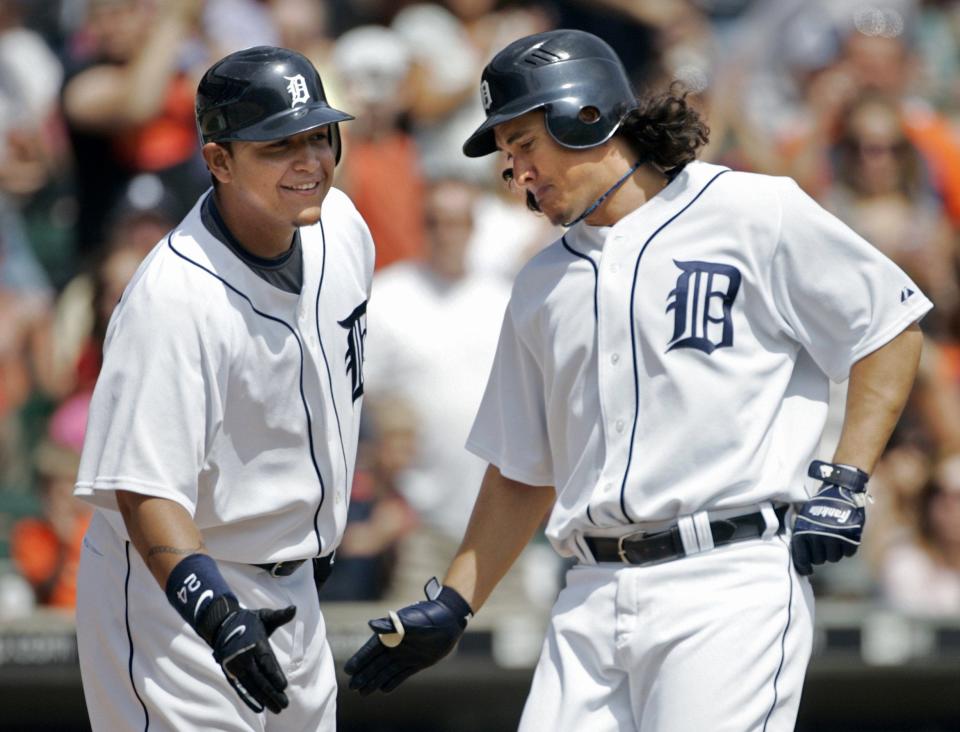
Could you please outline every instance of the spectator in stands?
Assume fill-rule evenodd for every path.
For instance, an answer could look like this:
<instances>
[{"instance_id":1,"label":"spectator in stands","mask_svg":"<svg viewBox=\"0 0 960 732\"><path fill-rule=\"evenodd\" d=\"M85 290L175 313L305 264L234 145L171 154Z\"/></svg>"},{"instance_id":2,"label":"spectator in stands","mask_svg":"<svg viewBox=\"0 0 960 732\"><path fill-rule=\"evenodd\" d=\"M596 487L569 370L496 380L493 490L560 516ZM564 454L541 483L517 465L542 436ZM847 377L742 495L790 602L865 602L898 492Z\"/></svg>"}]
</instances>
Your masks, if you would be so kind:
<instances>
[{"instance_id":1,"label":"spectator in stands","mask_svg":"<svg viewBox=\"0 0 960 732\"><path fill-rule=\"evenodd\" d=\"M955 233L930 183L921 153L907 136L900 105L885 96L867 91L855 98L839 115L838 139L833 149L833 182L820 199L825 206L904 269L935 303L937 315L925 324L925 332L943 332L960 302L960 288L957 281L957 243Z\"/></svg>"},{"instance_id":2,"label":"spectator in stands","mask_svg":"<svg viewBox=\"0 0 960 732\"><path fill-rule=\"evenodd\" d=\"M63 72L61 64L39 34L21 25L22 0L3 0L0 4L0 191L19 196L28 196L42 187L50 176L56 163L55 117L58 106L59 89Z\"/></svg>"},{"instance_id":3,"label":"spectator in stands","mask_svg":"<svg viewBox=\"0 0 960 732\"><path fill-rule=\"evenodd\" d=\"M327 97L336 105L340 103L340 89L333 83L336 72L329 64L334 40L330 37L328 20L331 9L327 3L310 0L269 0L268 3L273 23L277 29L279 45L299 52L311 60L321 73Z\"/></svg>"},{"instance_id":4,"label":"spectator in stands","mask_svg":"<svg viewBox=\"0 0 960 732\"><path fill-rule=\"evenodd\" d=\"M86 25L72 40L68 52L67 78L63 90L63 110L75 159L75 172L79 209L78 235L80 252L86 255L96 250L103 242L106 217L133 176L144 171L159 174L169 189L179 194L182 215L210 182L199 155L193 106L196 78L194 65L202 65L207 59L190 58L191 66L186 66L185 43L194 35L204 0L170 0L159 4L143 0L90 0Z\"/></svg>"},{"instance_id":5,"label":"spectator in stands","mask_svg":"<svg viewBox=\"0 0 960 732\"><path fill-rule=\"evenodd\" d=\"M151 174L142 174L131 181L107 218L105 241L87 268L70 280L57 299L54 327L54 367L61 394L92 389L100 369L103 343L109 318L123 291L141 261L177 222L178 204L163 186L159 178Z\"/></svg>"},{"instance_id":6,"label":"spectator in stands","mask_svg":"<svg viewBox=\"0 0 960 732\"><path fill-rule=\"evenodd\" d=\"M368 311L367 361L365 367L366 408L373 408L382 398L402 399L413 412L417 440L411 465L398 476L397 487L419 516L422 525L401 543L395 588L400 596L414 583L419 587L424 576L441 573L455 551L468 520L486 464L464 448L491 366L511 285L502 277L468 269L468 248L475 225L474 212L479 190L474 184L460 180L444 179L430 182L426 195L427 248L425 260L401 262L376 273ZM526 596L521 563L498 590L495 597L523 602ZM540 567L548 574L554 569L548 564Z\"/></svg>"},{"instance_id":7,"label":"spectator in stands","mask_svg":"<svg viewBox=\"0 0 960 732\"><path fill-rule=\"evenodd\" d=\"M882 564L880 577L883 599L892 608L909 614L937 617L960 617L960 455L955 454L940 461L918 499L918 520L913 535L898 542L888 550Z\"/></svg>"},{"instance_id":8,"label":"spectator in stands","mask_svg":"<svg viewBox=\"0 0 960 732\"><path fill-rule=\"evenodd\" d=\"M467 158L461 154L461 143L484 117L477 80L483 67L497 50L519 37L547 29L548 18L535 6L503 3L496 0L446 0L442 3L419 2L407 5L393 18L391 26L404 40L414 59L411 110L412 129L420 150L423 170L426 178L457 177L484 183L496 175L493 159L484 160Z\"/></svg>"},{"instance_id":9,"label":"spectator in stands","mask_svg":"<svg viewBox=\"0 0 960 732\"><path fill-rule=\"evenodd\" d=\"M0 489L28 490L29 486L29 461L24 457L29 450L29 439L24 433L20 412L35 393L49 391L50 335L53 294L48 278L34 257L17 210L0 194Z\"/></svg>"},{"instance_id":10,"label":"spectator in stands","mask_svg":"<svg viewBox=\"0 0 960 732\"><path fill-rule=\"evenodd\" d=\"M60 406L51 418L47 436L37 451L35 461L42 514L38 517L21 519L14 527L11 543L11 553L17 568L33 587L38 604L64 609L73 609L76 597L76 576L82 542L91 514L90 508L71 495L78 467L89 406L89 394L82 394L71 398Z\"/></svg>"},{"instance_id":11,"label":"spectator in stands","mask_svg":"<svg viewBox=\"0 0 960 732\"><path fill-rule=\"evenodd\" d=\"M379 269L399 261L422 257L424 248L423 202L424 188L418 149L406 128L410 99L410 54L399 36L386 26L362 26L343 33L334 46L332 58L345 98L343 104L355 112L356 120L343 134L350 165L339 172L338 185L348 193L367 223L377 247L375 266Z\"/></svg>"},{"instance_id":12,"label":"spectator in stands","mask_svg":"<svg viewBox=\"0 0 960 732\"><path fill-rule=\"evenodd\" d=\"M417 515L402 497L397 487L398 478L410 465L416 449L416 421L412 411L401 399L387 397L364 406L357 464L348 512L348 523L336 555L334 571L322 590L322 599L336 601L371 601L380 599L390 590L396 566L399 542L417 527Z\"/></svg>"}]
</instances>

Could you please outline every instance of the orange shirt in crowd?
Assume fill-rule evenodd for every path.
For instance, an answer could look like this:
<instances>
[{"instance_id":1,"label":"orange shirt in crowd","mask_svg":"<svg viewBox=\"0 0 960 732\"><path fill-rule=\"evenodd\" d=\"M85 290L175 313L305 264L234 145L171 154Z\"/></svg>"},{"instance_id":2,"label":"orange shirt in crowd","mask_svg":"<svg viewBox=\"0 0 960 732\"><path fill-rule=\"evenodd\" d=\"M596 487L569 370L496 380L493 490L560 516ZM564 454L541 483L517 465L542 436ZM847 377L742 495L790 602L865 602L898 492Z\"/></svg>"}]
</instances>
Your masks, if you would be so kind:
<instances>
[{"instance_id":1,"label":"orange shirt in crowd","mask_svg":"<svg viewBox=\"0 0 960 732\"><path fill-rule=\"evenodd\" d=\"M37 518L24 518L14 526L11 539L11 553L18 569L33 587L39 604L66 609L74 609L76 602L76 583L83 537L89 523L89 513L76 518L70 543L65 546L47 521Z\"/></svg>"},{"instance_id":2,"label":"orange shirt in crowd","mask_svg":"<svg viewBox=\"0 0 960 732\"><path fill-rule=\"evenodd\" d=\"M186 76L179 76L170 81L160 114L149 121L117 135L116 142L119 158L124 161L130 170L151 172L163 170L185 162L196 152L198 145L194 106L195 88Z\"/></svg>"},{"instance_id":3,"label":"orange shirt in crowd","mask_svg":"<svg viewBox=\"0 0 960 732\"><path fill-rule=\"evenodd\" d=\"M368 225L376 246L376 268L379 269L401 260L422 257L425 248L424 203L424 185L419 167L418 151L412 137L398 132L377 140L351 140L349 144L349 195Z\"/></svg>"}]
</instances>

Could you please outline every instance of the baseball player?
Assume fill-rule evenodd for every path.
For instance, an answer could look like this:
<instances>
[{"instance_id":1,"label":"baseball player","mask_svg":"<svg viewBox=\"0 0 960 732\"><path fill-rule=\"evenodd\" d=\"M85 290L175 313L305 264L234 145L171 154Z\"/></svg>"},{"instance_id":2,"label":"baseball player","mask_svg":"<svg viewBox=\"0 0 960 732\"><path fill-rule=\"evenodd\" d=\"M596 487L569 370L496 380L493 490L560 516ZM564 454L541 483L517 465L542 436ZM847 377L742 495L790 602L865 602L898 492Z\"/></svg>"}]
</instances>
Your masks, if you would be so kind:
<instances>
[{"instance_id":1,"label":"baseball player","mask_svg":"<svg viewBox=\"0 0 960 732\"><path fill-rule=\"evenodd\" d=\"M75 493L98 507L84 542L79 578L77 629L86 704L95 730L335 730L336 676L316 595L344 529L358 435L366 309L375 256L369 230L347 197L330 186L341 149L338 124L353 117L328 106L318 72L304 56L286 49L259 47L231 53L204 74L196 96L197 124L214 187L153 250L132 279L110 321Z\"/></svg>"},{"instance_id":2,"label":"baseball player","mask_svg":"<svg viewBox=\"0 0 960 732\"><path fill-rule=\"evenodd\" d=\"M465 536L442 585L428 582L427 599L369 623L375 634L347 663L351 689L387 691L452 650L466 625L547 514L547 535L561 555L577 558L558 597L520 725L522 732L636 729L646 732L793 730L811 645L813 602L808 578L813 566L855 552L863 523L867 481L908 396L923 339L915 323L932 305L899 268L811 200L789 179L737 172L695 160L708 129L682 96L671 92L642 102L635 99L619 59L603 41L585 32L558 30L521 39L497 54L483 73L480 90L487 117L463 147L469 157L501 151L507 162L507 176L548 219L569 229L520 272L504 319L495 363L467 447L490 463ZM811 461L827 414L828 380L850 379L845 426L832 462Z\"/></svg>"}]
</instances>

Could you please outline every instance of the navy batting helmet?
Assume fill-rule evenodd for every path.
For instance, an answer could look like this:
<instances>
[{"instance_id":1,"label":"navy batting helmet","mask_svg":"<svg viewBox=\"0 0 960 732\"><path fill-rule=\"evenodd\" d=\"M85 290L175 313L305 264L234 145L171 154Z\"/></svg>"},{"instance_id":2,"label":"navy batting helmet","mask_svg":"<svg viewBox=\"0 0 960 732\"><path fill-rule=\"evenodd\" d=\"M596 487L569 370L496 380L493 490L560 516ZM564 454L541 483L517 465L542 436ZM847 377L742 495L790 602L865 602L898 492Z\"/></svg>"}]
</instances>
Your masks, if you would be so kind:
<instances>
[{"instance_id":1,"label":"navy batting helmet","mask_svg":"<svg viewBox=\"0 0 960 732\"><path fill-rule=\"evenodd\" d=\"M196 97L196 117L201 143L235 141L267 141L279 139L327 125L331 126L331 143L334 147L337 162L340 156L339 122L355 119L350 115L331 107L327 102L319 74L311 62L301 54L284 48L261 46L239 51L226 56L207 70L199 84Z\"/></svg>"},{"instance_id":2,"label":"navy batting helmet","mask_svg":"<svg viewBox=\"0 0 960 732\"><path fill-rule=\"evenodd\" d=\"M487 118L463 145L463 153L469 157L478 157L496 151L493 127L538 108L544 108L546 129L558 143L568 148L583 149L600 145L611 138L627 114L638 106L624 67L613 49L601 39L585 31L560 29L526 37L512 43L497 54L482 72L481 97Z\"/></svg>"}]
</instances>

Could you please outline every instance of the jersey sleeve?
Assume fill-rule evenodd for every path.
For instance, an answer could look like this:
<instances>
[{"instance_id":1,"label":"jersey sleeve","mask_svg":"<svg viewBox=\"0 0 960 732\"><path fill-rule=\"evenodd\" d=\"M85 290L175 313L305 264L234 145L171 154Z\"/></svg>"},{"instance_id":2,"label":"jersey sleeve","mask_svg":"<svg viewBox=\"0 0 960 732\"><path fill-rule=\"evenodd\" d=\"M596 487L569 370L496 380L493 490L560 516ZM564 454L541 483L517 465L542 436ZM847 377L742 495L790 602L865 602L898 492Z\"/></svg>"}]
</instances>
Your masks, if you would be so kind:
<instances>
[{"instance_id":1,"label":"jersey sleeve","mask_svg":"<svg viewBox=\"0 0 960 732\"><path fill-rule=\"evenodd\" d=\"M832 380L839 382L848 378L851 365L884 345L930 310L932 304L915 283L893 262L837 218L821 207L791 180L781 178L780 195L781 211L780 236L772 258L771 284L774 301L787 329Z\"/></svg>"},{"instance_id":2,"label":"jersey sleeve","mask_svg":"<svg viewBox=\"0 0 960 732\"><path fill-rule=\"evenodd\" d=\"M115 491L121 490L174 500L193 515L196 507L199 475L204 464L207 427L212 403L210 381L202 375L208 361L201 339L201 331L187 305L134 296L133 302L121 303L109 330L103 366L94 391L75 494L99 507L116 510Z\"/></svg>"},{"instance_id":3,"label":"jersey sleeve","mask_svg":"<svg viewBox=\"0 0 960 732\"><path fill-rule=\"evenodd\" d=\"M531 485L553 485L554 481L549 445L542 370L531 351L518 332L512 311L508 305L504 319L491 373L473 426L467 441L467 450L496 466L505 477Z\"/></svg>"}]
</instances>

